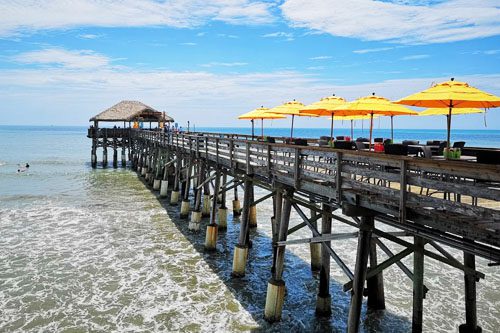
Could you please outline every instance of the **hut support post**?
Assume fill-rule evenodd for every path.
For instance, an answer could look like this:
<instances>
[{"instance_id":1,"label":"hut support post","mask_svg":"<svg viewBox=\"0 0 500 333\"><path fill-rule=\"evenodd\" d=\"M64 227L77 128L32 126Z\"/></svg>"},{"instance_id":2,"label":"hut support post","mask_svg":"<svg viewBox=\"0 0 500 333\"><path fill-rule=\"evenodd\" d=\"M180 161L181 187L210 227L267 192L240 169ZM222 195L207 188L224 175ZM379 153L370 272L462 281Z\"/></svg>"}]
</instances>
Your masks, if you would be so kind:
<instances>
[{"instance_id":1,"label":"hut support post","mask_svg":"<svg viewBox=\"0 0 500 333\"><path fill-rule=\"evenodd\" d=\"M224 230L227 229L227 217L226 196L226 190L224 187L221 192L220 196L221 200L220 205L218 211L218 226L220 230ZM227 174L224 170L223 172L222 179L222 184L226 184L227 182Z\"/></svg>"},{"instance_id":2,"label":"hut support post","mask_svg":"<svg viewBox=\"0 0 500 333\"><path fill-rule=\"evenodd\" d=\"M124 142L121 149L121 165L122 167L126 167L126 148Z\"/></svg>"},{"instance_id":3,"label":"hut support post","mask_svg":"<svg viewBox=\"0 0 500 333\"><path fill-rule=\"evenodd\" d=\"M361 219L360 229L358 239L357 254L351 299L348 321L348 333L355 333L359 331L359 326L364 288L367 271L367 266L370 249L371 237L374 225L374 216L362 216Z\"/></svg>"},{"instance_id":4,"label":"hut support post","mask_svg":"<svg viewBox=\"0 0 500 333\"><path fill-rule=\"evenodd\" d=\"M275 262L275 271L268 283L264 316L266 320L273 322L281 320L282 309L284 301L285 291L285 283L282 278L284 267L285 245L277 247ZM286 189L284 193L284 201L279 230L278 241L286 241L292 204L291 199L293 195L293 189Z\"/></svg>"},{"instance_id":5,"label":"hut support post","mask_svg":"<svg viewBox=\"0 0 500 333\"><path fill-rule=\"evenodd\" d=\"M216 247L218 232L218 228L216 216L217 210L217 203L218 193L220 186L220 169L216 169L216 174L213 199L211 216L210 219L210 223L207 227L205 242L205 250L210 251L215 251Z\"/></svg>"},{"instance_id":6,"label":"hut support post","mask_svg":"<svg viewBox=\"0 0 500 333\"><path fill-rule=\"evenodd\" d=\"M331 241L328 241L321 244L321 261L319 287L319 291L317 296L316 309L316 315L326 317L331 315L331 296L329 291L330 287L330 254L328 250L331 245ZM332 211L331 206L323 204L323 209L321 231L321 235L331 234L332 226L332 219L331 215Z\"/></svg>"},{"instance_id":7,"label":"hut support post","mask_svg":"<svg viewBox=\"0 0 500 333\"><path fill-rule=\"evenodd\" d=\"M466 323L459 326L459 333L477 333L482 332L482 328L477 325L476 286L477 281L475 276L470 273L464 272L465 292L465 301ZM475 256L469 253L464 252L464 266L473 270L475 270Z\"/></svg>"},{"instance_id":8,"label":"hut support post","mask_svg":"<svg viewBox=\"0 0 500 333\"><path fill-rule=\"evenodd\" d=\"M415 249L414 252L414 265L413 292L413 305L412 328L412 333L417 333L422 332L423 314L424 285L423 283L424 269L424 238L415 235L414 240Z\"/></svg>"},{"instance_id":9,"label":"hut support post","mask_svg":"<svg viewBox=\"0 0 500 333\"><path fill-rule=\"evenodd\" d=\"M113 139L114 143L113 144L113 168L117 168L118 164L118 151L116 145L116 139Z\"/></svg>"}]
</instances>

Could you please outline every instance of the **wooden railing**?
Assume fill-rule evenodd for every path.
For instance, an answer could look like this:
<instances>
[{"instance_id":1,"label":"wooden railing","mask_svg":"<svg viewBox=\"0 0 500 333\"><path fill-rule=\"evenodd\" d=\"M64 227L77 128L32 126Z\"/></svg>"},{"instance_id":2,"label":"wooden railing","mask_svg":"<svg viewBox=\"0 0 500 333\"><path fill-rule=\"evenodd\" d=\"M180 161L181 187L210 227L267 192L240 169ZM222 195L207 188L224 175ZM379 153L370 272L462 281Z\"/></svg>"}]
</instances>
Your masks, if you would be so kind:
<instances>
[{"instance_id":1,"label":"wooden railing","mask_svg":"<svg viewBox=\"0 0 500 333\"><path fill-rule=\"evenodd\" d=\"M460 161L440 160L318 147L298 146L242 139L238 136L227 134L184 133L172 134L132 129L132 138L151 141L206 160L217 166L270 181L272 179L306 193L311 193L336 203L340 206L344 203L359 206L376 211L387 220L408 228L427 228L429 232L439 231L439 237L459 238L486 244L500 248L500 166Z\"/></svg>"},{"instance_id":2,"label":"wooden railing","mask_svg":"<svg viewBox=\"0 0 500 333\"><path fill-rule=\"evenodd\" d=\"M90 138L124 138L128 137L131 130L128 128L98 128L90 127L89 129L88 127L88 132L87 137Z\"/></svg>"}]
</instances>

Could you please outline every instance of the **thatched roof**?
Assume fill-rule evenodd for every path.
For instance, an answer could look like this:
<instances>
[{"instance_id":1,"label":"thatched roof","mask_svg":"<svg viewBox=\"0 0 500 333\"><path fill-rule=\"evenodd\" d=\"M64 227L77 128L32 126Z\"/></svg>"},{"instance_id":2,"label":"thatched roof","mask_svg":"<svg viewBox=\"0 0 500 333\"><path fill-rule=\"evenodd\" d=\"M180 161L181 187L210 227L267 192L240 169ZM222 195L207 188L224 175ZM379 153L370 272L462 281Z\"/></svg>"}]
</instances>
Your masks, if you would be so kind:
<instances>
[{"instance_id":1,"label":"thatched roof","mask_svg":"<svg viewBox=\"0 0 500 333\"><path fill-rule=\"evenodd\" d=\"M165 119L163 119L163 112L158 111L149 106L137 101L122 101L93 117L88 121L105 121L109 122L132 121L141 118L142 121L158 121L173 122L174 119L165 115Z\"/></svg>"}]
</instances>

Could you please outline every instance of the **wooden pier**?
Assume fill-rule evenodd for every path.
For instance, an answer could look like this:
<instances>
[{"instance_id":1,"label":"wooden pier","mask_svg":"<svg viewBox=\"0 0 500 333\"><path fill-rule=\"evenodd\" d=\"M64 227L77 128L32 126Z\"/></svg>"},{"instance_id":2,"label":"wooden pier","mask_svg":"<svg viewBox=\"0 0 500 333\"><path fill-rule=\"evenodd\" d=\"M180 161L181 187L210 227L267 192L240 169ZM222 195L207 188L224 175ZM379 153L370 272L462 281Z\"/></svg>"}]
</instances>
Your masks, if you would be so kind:
<instances>
[{"instance_id":1,"label":"wooden pier","mask_svg":"<svg viewBox=\"0 0 500 333\"><path fill-rule=\"evenodd\" d=\"M218 233L225 228L227 221L226 193L234 190L233 213L242 215L238 242L234 250L233 278L244 276L250 241L249 229L257 226L256 205L269 198L273 199L274 214L271 221L258 221L272 225L273 261L269 277L264 317L270 322L280 320L285 301L285 282L282 275L286 248L295 244L311 244L311 269L319 271L319 289L317 294L316 315L331 316L330 273L331 260L340 267L349 280L342 288L351 293L348 332L358 332L363 298L367 296L367 306L372 309L385 309L385 296L382 271L395 264L413 282L413 305L412 332L422 332L424 299L427 289L423 282L425 257L432 258L464 272L465 320L459 332L481 332L476 313L476 283L485 276L475 268L475 256L486 258L493 265L500 264L500 166L458 161L438 160L318 147L313 139L308 141L308 146L288 145L278 138L275 143L262 142L251 136L213 133L180 133L135 129L89 129L89 137L98 142L92 149L92 166L97 166L96 147L103 146L103 164L107 165L107 146L126 151L132 167L165 198L170 192L170 203L175 206L180 199L180 218L190 218L189 229L206 233L205 250L216 251ZM342 259L343 254L333 249L330 243L347 238L358 238L357 259L354 267L349 267ZM332 229L332 219L357 228L355 233L337 233ZM312 234L311 238L287 240L288 236L302 228L308 228ZM463 258L456 258L444 249L442 244L463 251ZM291 213L299 215L303 222L297 226L289 227ZM405 247L398 253L390 252L387 241ZM254 194L255 185L270 193L258 199ZM210 218L207 230L199 230L202 216ZM407 266L400 260L413 254L413 268ZM244 187L243 204L238 200L238 187ZM389 258L379 263L377 259L380 250ZM333 213L342 209L342 216ZM392 227L389 233L384 226Z\"/></svg>"}]
</instances>

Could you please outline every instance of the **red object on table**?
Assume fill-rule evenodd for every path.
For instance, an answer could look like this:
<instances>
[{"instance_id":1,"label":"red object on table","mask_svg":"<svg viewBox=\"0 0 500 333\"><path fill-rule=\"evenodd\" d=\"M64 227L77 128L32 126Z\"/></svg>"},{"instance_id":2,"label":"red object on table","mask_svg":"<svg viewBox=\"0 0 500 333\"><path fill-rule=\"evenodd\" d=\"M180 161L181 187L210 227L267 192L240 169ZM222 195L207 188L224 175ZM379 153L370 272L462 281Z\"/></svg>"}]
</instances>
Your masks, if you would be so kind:
<instances>
[{"instance_id":1,"label":"red object on table","mask_svg":"<svg viewBox=\"0 0 500 333\"><path fill-rule=\"evenodd\" d=\"M384 152L384 145L381 143L375 143L374 146L374 151L377 152Z\"/></svg>"}]
</instances>

